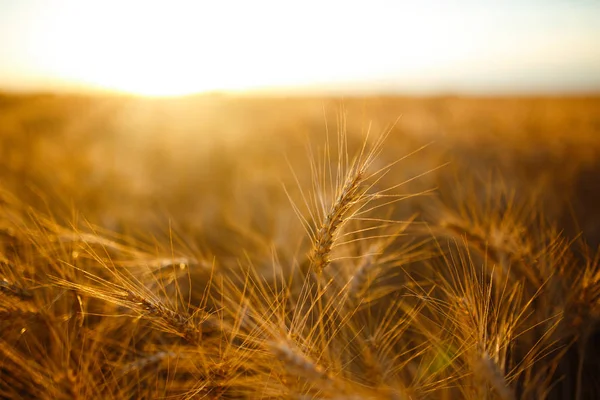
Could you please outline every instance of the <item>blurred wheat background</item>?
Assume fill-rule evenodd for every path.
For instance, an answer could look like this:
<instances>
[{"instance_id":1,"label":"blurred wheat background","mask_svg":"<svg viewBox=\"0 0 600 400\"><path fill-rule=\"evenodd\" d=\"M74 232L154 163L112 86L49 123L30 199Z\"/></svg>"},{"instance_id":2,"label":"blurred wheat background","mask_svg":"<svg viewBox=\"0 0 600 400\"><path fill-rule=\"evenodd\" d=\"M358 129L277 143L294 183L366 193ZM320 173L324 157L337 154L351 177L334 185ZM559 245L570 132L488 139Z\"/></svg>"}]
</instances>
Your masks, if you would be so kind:
<instances>
[{"instance_id":1,"label":"blurred wheat background","mask_svg":"<svg viewBox=\"0 0 600 400\"><path fill-rule=\"evenodd\" d=\"M596 98L255 98L228 96L199 96L174 100L109 97L7 95L2 97L1 218L1 394L8 398L498 398L593 398L598 392L598 209L596 203L600 119Z\"/></svg>"}]
</instances>

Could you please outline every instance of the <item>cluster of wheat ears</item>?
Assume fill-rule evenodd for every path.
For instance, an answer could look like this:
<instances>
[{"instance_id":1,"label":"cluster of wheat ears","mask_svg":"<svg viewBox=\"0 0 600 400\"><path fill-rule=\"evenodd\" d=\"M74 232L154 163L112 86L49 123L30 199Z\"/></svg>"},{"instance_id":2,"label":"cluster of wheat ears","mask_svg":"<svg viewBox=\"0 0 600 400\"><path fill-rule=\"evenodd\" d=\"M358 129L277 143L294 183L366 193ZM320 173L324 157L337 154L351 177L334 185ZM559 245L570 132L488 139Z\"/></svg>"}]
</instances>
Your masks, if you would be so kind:
<instances>
[{"instance_id":1,"label":"cluster of wheat ears","mask_svg":"<svg viewBox=\"0 0 600 400\"><path fill-rule=\"evenodd\" d=\"M311 153L302 176L310 175L311 187L288 188L289 212L295 212L306 233L304 238L290 237L286 251L294 247L294 257L279 258L281 249L272 245L269 265L254 265L241 249L227 258L202 254L180 254L114 234L88 224L59 224L50 212L35 211L5 192L0 198L0 398L71 399L203 398L212 399L497 399L589 398L598 392L586 356L600 317L600 273L598 253L580 240L565 237L537 212L535 200L506 192L485 200L447 202L433 190L409 195L396 192L405 181L383 187L404 159L383 163L379 157L388 134L367 138L351 153L344 132ZM397 218L396 207L410 196L428 196L431 206L409 218Z\"/></svg>"}]
</instances>

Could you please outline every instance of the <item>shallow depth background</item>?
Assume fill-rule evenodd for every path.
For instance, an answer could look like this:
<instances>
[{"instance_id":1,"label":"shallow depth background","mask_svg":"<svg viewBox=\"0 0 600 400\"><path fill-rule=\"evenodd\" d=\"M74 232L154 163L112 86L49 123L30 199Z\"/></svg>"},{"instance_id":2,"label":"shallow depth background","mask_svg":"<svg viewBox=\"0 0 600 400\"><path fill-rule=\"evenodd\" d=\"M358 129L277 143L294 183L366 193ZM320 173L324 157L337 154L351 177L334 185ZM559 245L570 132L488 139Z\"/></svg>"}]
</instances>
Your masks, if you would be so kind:
<instances>
[{"instance_id":1,"label":"shallow depth background","mask_svg":"<svg viewBox=\"0 0 600 400\"><path fill-rule=\"evenodd\" d=\"M538 206L548 219L575 235L580 229L591 245L600 243L600 210L596 200L599 193L600 98L470 98L450 97L428 98L258 98L210 96L154 100L124 97L24 96L5 95L0 97L0 180L3 188L35 208L50 209L56 218L72 221L74 211L93 224L131 235L157 235L168 230L169 224L188 239L212 238L218 241L218 230L230 225L247 226L255 219L268 239L275 239L281 228L296 224L282 185L293 191L298 187L292 171L296 172L305 188L310 184L308 145L315 149L324 145L327 131L332 141L339 129L345 129L357 149L370 125L372 138L388 128L392 130L380 162L391 162L429 144L394 168L390 183L396 183L450 163L398 189L409 194L438 186L458 199L470 186L482 194L499 186L518 197L539 196ZM401 212L422 211L429 196L400 204Z\"/></svg>"},{"instance_id":2,"label":"shallow depth background","mask_svg":"<svg viewBox=\"0 0 600 400\"><path fill-rule=\"evenodd\" d=\"M483 397L479 394L469 395L479 368L468 359L490 338L510 341L510 367L539 356L539 343L557 351L496 387L526 398L577 398L596 398L599 345L597 295L598 258L592 256L600 243L598 195L600 98L260 98L212 96L154 100L125 97L37 96L0 96L0 274L2 339L0 373L4 397L59 398L89 397L152 398L189 393L191 387L220 398L223 389L234 398L256 398L273 372L273 354L260 348L274 340L292 340L267 333L284 322L264 319L265 310L279 314L279 297L261 286L289 283L290 314L304 314L303 288L313 275L292 279L304 269L314 267L313 251L322 245L303 230L301 217L317 231L343 221L326 222L330 213L339 151L356 154L366 140L374 143L383 131L390 134L368 173L393 165L385 176L364 181L379 208L352 216L334 245L324 252L334 260L325 275L337 281L328 297L337 304L348 282L380 266L372 281L367 275L367 308L353 308L350 319L369 331L409 313L395 306L398 295L418 317L408 333L392 323L393 348L395 364L409 353L409 368L394 366L417 393L428 392L427 379L441 379L438 395ZM244 320L249 305L266 331L246 333L261 345L254 353L238 348L248 364L222 375L221 362L204 364L194 337L181 321L192 321L192 334L202 331L187 313L194 308L214 315L218 324ZM464 319L463 299L471 299L487 316L487 288L496 287L495 266L511 270L503 284L522 294L507 300L502 290L489 297L507 312L522 306L528 317L518 323L521 333L499 331L495 321ZM345 372L359 383L366 379L360 359L371 359L370 352L355 349L353 324L334 335L353 362ZM389 220L403 221L415 218L403 235L382 249L389 259L364 268L354 262L371 259L371 246L389 236ZM221 335L217 334L201 346L220 361L228 358L230 334ZM312 337L316 325L307 324L306 351L338 354L335 347ZM273 385L273 398L313 389L288 385L281 375ZM430 367L456 350L456 342L470 344L455 362L434 372ZM183 354L191 364L171 370L171 356ZM303 194L327 208L318 211L303 204ZM159 357L139 368L139 351ZM245 377L248 371L251 381L228 384L229 373ZM138 315L135 329L125 314L127 307ZM471 329L484 335L472 347ZM459 382L447 388L440 373ZM285 335L305 327L291 322ZM252 275L243 275L247 265L260 283L254 287ZM214 273L228 285L212 284ZM497 317L508 325L515 315ZM315 322L326 320L314 309ZM127 372L145 373L145 380ZM163 331L146 328L158 323ZM198 376L198 365L208 369ZM166 367L157 371L155 361Z\"/></svg>"}]
</instances>

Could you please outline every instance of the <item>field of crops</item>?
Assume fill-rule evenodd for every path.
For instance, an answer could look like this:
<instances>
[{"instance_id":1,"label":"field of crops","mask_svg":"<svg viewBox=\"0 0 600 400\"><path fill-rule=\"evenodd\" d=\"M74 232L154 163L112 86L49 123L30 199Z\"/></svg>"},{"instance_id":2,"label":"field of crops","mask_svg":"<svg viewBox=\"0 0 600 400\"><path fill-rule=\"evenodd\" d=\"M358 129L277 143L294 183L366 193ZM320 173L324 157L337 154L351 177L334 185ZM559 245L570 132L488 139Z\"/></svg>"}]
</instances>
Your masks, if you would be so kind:
<instances>
[{"instance_id":1,"label":"field of crops","mask_svg":"<svg viewBox=\"0 0 600 400\"><path fill-rule=\"evenodd\" d=\"M600 207L600 97L559 98L387 97L354 98L244 97L209 95L175 99L1 94L0 99L0 397L43 399L143 399L172 398L241 399L590 399L600 397Z\"/></svg>"}]
</instances>

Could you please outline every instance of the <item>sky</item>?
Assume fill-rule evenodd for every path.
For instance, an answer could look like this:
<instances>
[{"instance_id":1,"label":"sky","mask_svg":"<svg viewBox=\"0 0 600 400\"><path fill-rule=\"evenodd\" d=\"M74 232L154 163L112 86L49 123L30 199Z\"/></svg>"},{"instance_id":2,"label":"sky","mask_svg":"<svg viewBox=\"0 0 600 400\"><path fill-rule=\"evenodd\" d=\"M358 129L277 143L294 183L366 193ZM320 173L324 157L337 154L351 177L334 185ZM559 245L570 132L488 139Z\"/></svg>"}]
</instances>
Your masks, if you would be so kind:
<instances>
[{"instance_id":1,"label":"sky","mask_svg":"<svg viewBox=\"0 0 600 400\"><path fill-rule=\"evenodd\" d=\"M494 1L478 0L412 1L368 0L238 1L38 0L0 0L0 90L49 91L109 90L155 96L218 91L276 90L408 93L563 93L600 92L600 0L514 0Z\"/></svg>"}]
</instances>

